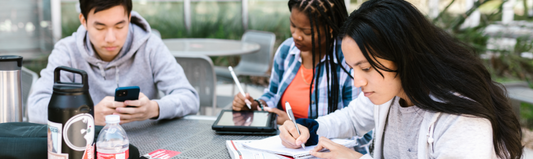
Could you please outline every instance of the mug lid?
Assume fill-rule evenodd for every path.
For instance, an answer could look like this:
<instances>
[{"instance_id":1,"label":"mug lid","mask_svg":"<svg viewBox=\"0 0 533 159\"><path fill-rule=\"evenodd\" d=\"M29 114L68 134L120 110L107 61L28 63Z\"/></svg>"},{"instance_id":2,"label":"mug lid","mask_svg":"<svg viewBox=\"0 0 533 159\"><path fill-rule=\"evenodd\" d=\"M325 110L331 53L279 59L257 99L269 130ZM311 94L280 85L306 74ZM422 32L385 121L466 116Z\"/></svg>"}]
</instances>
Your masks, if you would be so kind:
<instances>
[{"instance_id":1,"label":"mug lid","mask_svg":"<svg viewBox=\"0 0 533 159\"><path fill-rule=\"evenodd\" d=\"M22 61L23 57L14 55L2 55L4 56L0 56L0 70L20 70L22 66Z\"/></svg>"},{"instance_id":2,"label":"mug lid","mask_svg":"<svg viewBox=\"0 0 533 159\"><path fill-rule=\"evenodd\" d=\"M54 83L53 88L54 92L58 92L73 93L82 92L84 91L83 84L77 83Z\"/></svg>"}]
</instances>

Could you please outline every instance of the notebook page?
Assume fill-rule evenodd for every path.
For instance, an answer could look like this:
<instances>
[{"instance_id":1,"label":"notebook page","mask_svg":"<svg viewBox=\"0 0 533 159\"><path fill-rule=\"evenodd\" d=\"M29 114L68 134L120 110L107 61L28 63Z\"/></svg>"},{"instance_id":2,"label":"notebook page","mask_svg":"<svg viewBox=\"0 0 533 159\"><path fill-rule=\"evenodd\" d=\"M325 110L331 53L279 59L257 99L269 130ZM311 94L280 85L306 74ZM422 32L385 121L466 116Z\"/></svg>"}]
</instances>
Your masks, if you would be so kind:
<instances>
[{"instance_id":1,"label":"notebook page","mask_svg":"<svg viewBox=\"0 0 533 159\"><path fill-rule=\"evenodd\" d=\"M297 149L287 148L286 147L282 145L282 142L279 136L280 135L276 135L265 139L252 141L247 143L243 143L244 146L254 149L272 153L280 154L288 156L292 156L294 158L303 158L312 157L309 153L309 151L315 148L317 146L306 146L306 148L305 149L301 148ZM332 139L333 142L349 147L351 146L355 146L355 142L354 140L344 139Z\"/></svg>"},{"instance_id":2,"label":"notebook page","mask_svg":"<svg viewBox=\"0 0 533 159\"><path fill-rule=\"evenodd\" d=\"M277 154L269 153L262 151L255 150L243 147L242 143L248 143L256 140L226 140L226 146L230 155L232 159L237 159L241 158L246 159L289 159L288 157L282 156Z\"/></svg>"}]
</instances>

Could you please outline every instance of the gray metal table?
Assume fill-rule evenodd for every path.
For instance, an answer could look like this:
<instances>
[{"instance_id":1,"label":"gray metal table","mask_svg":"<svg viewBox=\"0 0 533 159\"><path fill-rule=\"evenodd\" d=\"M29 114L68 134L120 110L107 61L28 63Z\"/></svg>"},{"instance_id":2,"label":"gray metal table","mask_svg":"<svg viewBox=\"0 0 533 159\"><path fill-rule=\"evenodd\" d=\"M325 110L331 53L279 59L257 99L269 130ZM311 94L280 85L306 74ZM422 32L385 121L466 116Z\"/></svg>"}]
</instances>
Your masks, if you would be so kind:
<instances>
[{"instance_id":1,"label":"gray metal table","mask_svg":"<svg viewBox=\"0 0 533 159\"><path fill-rule=\"evenodd\" d=\"M177 55L188 55L193 54L197 55L218 56L239 55L252 53L256 52L260 49L260 45L256 43L237 41L239 40L220 39L198 38L178 38L176 39L163 39L163 41L167 47L168 47L172 54Z\"/></svg>"},{"instance_id":2,"label":"gray metal table","mask_svg":"<svg viewBox=\"0 0 533 159\"><path fill-rule=\"evenodd\" d=\"M164 149L181 152L182 153L172 158L192 159L193 158L226 159L231 158L228 153L225 143L226 140L253 140L262 139L270 136L255 136L233 135L217 135L211 128L215 118L214 117L200 116L193 116L195 115L179 119L156 121L149 120L123 124L122 127L125 129L131 144L135 145L138 148L141 155L146 154L158 149Z\"/></svg>"}]
</instances>

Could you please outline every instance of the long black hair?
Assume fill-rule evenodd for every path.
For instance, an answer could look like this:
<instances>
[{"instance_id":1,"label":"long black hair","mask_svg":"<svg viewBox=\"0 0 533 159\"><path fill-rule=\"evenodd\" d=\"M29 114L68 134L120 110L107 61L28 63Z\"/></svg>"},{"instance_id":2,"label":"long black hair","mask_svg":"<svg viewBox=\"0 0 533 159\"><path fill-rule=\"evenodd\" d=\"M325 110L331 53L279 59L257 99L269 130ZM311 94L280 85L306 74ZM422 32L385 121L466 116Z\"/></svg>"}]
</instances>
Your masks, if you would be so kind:
<instances>
[{"instance_id":1,"label":"long black hair","mask_svg":"<svg viewBox=\"0 0 533 159\"><path fill-rule=\"evenodd\" d=\"M340 62L339 55L335 56L334 51L333 53L335 40L338 36L341 30L341 27L348 15L346 6L343 0L289 0L288 5L290 12L294 7L306 14L310 21L311 31L313 63L313 77L310 85L309 98L310 107L313 105L312 87L314 84L316 89L318 87L319 75L322 67L318 67L318 70L315 69L317 54L321 58L325 53L325 64L327 76L326 76L328 100L328 114L338 109L339 93L340 88L338 75L336 70L340 67L345 72L347 72ZM315 110L318 110L318 98L319 90L315 89L315 93L314 100ZM326 39L326 44L322 47L319 43L320 39ZM316 115L311 114L312 119L318 117L318 111L315 111ZM332 61L336 58L340 66L335 65ZM321 26L325 30L323 35L320 34L320 30ZM315 36L319 39L318 41L315 41ZM322 50L326 50L326 52L322 52ZM317 31L315 34L315 28Z\"/></svg>"},{"instance_id":2,"label":"long black hair","mask_svg":"<svg viewBox=\"0 0 533 159\"><path fill-rule=\"evenodd\" d=\"M505 91L501 85L493 81L489 73L480 60L469 46L455 39L443 30L432 24L411 4L403 0L371 0L366 2L356 11L351 14L343 27L342 37L349 37L354 39L371 66L381 74L380 70L397 73L397 77L401 78L401 84L408 98L418 107L423 110L453 114L471 115L487 119L492 123L493 145L499 158L520 158L522 154L521 135L520 125L517 118L513 112ZM397 70L392 70L375 61L376 57L391 61L397 66ZM430 95L440 100L445 102L435 102Z\"/></svg>"}]
</instances>

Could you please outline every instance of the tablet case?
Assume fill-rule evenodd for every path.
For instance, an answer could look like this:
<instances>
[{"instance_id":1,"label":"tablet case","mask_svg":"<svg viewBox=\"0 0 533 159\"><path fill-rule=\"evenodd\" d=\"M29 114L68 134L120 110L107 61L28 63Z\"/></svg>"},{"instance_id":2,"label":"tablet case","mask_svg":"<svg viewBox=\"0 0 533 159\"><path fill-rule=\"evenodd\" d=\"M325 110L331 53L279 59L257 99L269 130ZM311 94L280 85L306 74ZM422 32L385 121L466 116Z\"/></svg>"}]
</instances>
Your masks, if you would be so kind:
<instances>
[{"instance_id":1,"label":"tablet case","mask_svg":"<svg viewBox=\"0 0 533 159\"><path fill-rule=\"evenodd\" d=\"M279 133L276 129L276 131L257 131L253 132L239 131L223 131L219 130L214 132L217 134L222 135L276 135Z\"/></svg>"},{"instance_id":2,"label":"tablet case","mask_svg":"<svg viewBox=\"0 0 533 159\"><path fill-rule=\"evenodd\" d=\"M277 125L276 114L272 113L269 113L268 118L268 122L269 122L266 127L246 126L224 126L216 125L219 121L224 113L225 112L233 112L233 110L222 110L219 114L216 121L212 124L212 129L216 131L217 134L230 134L251 135L274 135L278 134Z\"/></svg>"}]
</instances>

